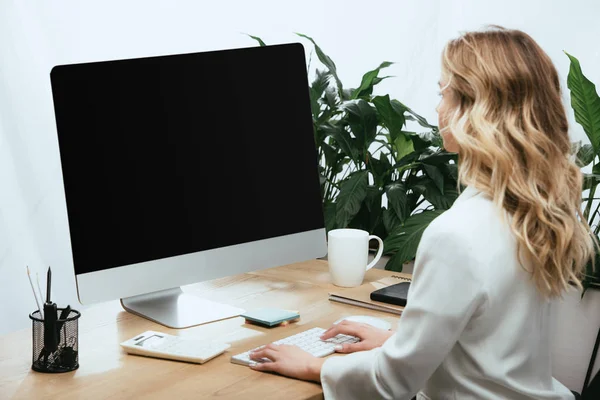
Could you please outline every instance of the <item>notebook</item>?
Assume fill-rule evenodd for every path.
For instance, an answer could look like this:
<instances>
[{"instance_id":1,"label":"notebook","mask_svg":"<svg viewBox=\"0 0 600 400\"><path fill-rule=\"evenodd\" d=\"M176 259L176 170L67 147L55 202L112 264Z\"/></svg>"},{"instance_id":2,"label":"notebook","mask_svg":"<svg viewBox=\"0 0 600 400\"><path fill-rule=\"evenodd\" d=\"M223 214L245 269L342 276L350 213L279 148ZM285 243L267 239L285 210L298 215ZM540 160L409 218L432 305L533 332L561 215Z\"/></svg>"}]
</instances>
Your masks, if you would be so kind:
<instances>
[{"instance_id":1,"label":"notebook","mask_svg":"<svg viewBox=\"0 0 600 400\"><path fill-rule=\"evenodd\" d=\"M337 302L389 313L400 315L405 307L373 300L370 297L372 292L394 285L401 282L411 282L411 275L404 273L398 273L391 276L380 279L376 281L370 282L354 288L340 288L329 293L329 300Z\"/></svg>"}]
</instances>

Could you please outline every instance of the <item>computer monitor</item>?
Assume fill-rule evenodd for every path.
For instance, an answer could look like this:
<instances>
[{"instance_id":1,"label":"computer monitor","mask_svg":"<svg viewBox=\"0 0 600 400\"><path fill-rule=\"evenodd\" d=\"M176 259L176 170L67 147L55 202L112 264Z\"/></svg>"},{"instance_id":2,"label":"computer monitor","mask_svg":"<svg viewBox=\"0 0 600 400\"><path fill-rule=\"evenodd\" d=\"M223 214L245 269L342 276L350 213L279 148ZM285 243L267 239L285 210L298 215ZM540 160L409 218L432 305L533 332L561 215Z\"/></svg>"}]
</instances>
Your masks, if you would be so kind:
<instances>
[{"instance_id":1,"label":"computer monitor","mask_svg":"<svg viewBox=\"0 0 600 400\"><path fill-rule=\"evenodd\" d=\"M214 304L182 292L179 286L231 275L325 256L326 237L310 106L305 53L300 43L282 45L55 66L50 73L73 263L80 303L85 304L120 298L125 309L170 327L179 328L241 314L238 308Z\"/></svg>"}]
</instances>

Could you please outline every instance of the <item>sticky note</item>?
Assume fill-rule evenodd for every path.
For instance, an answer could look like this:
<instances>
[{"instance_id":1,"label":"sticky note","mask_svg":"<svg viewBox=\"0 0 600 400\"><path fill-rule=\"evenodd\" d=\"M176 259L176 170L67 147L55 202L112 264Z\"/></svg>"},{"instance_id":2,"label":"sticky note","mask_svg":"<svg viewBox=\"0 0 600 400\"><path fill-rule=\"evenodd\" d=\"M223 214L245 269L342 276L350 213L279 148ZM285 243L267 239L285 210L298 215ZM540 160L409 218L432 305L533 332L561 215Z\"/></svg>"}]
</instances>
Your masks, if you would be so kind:
<instances>
[{"instance_id":1,"label":"sticky note","mask_svg":"<svg viewBox=\"0 0 600 400\"><path fill-rule=\"evenodd\" d=\"M270 327L279 325L284 322L294 320L300 317L299 313L296 311L292 311L279 309L269 308L263 308L261 309L255 310L247 312L241 315L244 318L248 321L252 322Z\"/></svg>"}]
</instances>

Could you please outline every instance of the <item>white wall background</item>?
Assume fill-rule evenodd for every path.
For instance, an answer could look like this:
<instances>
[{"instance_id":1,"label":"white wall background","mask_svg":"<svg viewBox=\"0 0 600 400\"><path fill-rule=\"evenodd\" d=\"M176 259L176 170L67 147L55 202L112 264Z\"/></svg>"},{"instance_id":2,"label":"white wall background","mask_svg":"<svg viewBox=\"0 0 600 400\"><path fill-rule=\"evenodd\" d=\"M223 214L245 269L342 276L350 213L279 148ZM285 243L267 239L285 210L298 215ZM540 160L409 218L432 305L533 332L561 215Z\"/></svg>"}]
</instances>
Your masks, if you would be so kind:
<instances>
[{"instance_id":1,"label":"white wall background","mask_svg":"<svg viewBox=\"0 0 600 400\"><path fill-rule=\"evenodd\" d=\"M407 104L431 121L437 121L435 111L440 55L444 44L462 31L480 28L486 24L498 24L527 31L549 53L562 76L565 90L569 63L562 51L566 50L580 59L587 77L600 85L600 2L593 0L566 1L518 0L487 1L465 0L444 1L440 0L305 0L298 2L276 0L164 1L81 1L0 0L0 334L28 326L27 314L36 307L26 278L25 265L41 273L51 264L54 272L54 299L60 304L77 305L50 87L49 72L54 65L80 62L253 46L255 42L240 33L245 32L260 36L269 44L297 41L294 31L313 36L337 64L340 77L346 86L357 87L363 73L385 60L397 62L385 72L397 76L380 84L377 93L387 93ZM585 138L579 125L572 125L573 139Z\"/></svg>"}]
</instances>

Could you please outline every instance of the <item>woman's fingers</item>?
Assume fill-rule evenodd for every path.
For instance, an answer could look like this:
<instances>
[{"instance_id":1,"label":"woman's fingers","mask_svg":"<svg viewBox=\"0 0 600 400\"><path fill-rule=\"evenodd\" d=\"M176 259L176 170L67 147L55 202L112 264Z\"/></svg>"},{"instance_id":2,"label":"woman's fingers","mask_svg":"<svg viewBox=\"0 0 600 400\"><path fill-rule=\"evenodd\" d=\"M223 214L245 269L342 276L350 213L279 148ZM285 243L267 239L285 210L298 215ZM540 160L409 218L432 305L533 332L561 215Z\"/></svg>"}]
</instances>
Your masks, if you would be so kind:
<instances>
[{"instance_id":1,"label":"woman's fingers","mask_svg":"<svg viewBox=\"0 0 600 400\"><path fill-rule=\"evenodd\" d=\"M321 340L326 340L334 337L339 334L344 334L361 338L360 333L362 326L359 324L342 321L338 324L335 325L329 329L321 336Z\"/></svg>"},{"instance_id":2,"label":"woman's fingers","mask_svg":"<svg viewBox=\"0 0 600 400\"><path fill-rule=\"evenodd\" d=\"M345 343L341 345L339 345L335 347L335 351L338 353L350 353L362 351L370 350L367 343L363 342L359 342L355 343Z\"/></svg>"},{"instance_id":3,"label":"woman's fingers","mask_svg":"<svg viewBox=\"0 0 600 400\"><path fill-rule=\"evenodd\" d=\"M264 371L279 372L279 363L275 362L266 362L262 363L256 362L251 362L249 365L250 368L257 371Z\"/></svg>"},{"instance_id":4,"label":"woman's fingers","mask_svg":"<svg viewBox=\"0 0 600 400\"><path fill-rule=\"evenodd\" d=\"M250 353L250 360L259 360L263 358L266 358L272 361L276 361L278 357L277 355L278 351L277 345L270 344Z\"/></svg>"}]
</instances>

